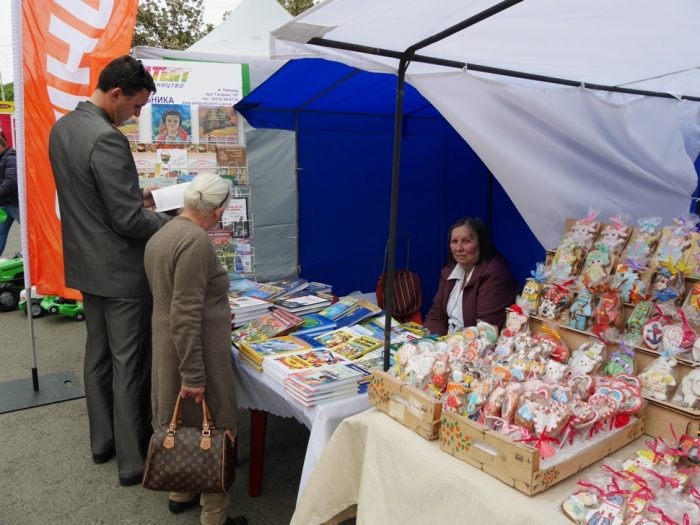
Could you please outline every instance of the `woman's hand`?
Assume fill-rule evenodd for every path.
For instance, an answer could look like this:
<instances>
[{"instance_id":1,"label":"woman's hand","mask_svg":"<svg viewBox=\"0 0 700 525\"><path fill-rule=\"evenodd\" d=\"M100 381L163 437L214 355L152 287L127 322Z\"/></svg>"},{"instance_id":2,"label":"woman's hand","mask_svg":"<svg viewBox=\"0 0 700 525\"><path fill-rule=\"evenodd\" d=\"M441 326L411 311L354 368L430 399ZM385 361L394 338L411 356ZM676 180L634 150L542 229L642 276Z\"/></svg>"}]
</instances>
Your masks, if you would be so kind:
<instances>
[{"instance_id":1,"label":"woman's hand","mask_svg":"<svg viewBox=\"0 0 700 525\"><path fill-rule=\"evenodd\" d=\"M180 393L181 397L185 398L189 397L194 399L196 403L201 403L204 397L205 391L205 387L189 387L182 385Z\"/></svg>"}]
</instances>

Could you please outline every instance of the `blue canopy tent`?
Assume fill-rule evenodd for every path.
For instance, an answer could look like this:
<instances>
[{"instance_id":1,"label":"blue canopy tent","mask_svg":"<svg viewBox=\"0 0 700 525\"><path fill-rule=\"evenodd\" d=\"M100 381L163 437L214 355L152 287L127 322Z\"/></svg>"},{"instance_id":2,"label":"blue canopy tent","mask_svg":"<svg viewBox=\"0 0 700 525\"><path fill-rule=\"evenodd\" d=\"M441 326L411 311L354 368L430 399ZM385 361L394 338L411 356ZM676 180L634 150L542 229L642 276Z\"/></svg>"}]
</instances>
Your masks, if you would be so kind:
<instances>
[{"instance_id":1,"label":"blue canopy tent","mask_svg":"<svg viewBox=\"0 0 700 525\"><path fill-rule=\"evenodd\" d=\"M298 168L299 218L299 263L302 277L332 284L337 294L373 290L381 273L385 247L389 234L389 223L396 82L396 75L366 72L339 63L316 59L292 60L235 106L253 127L295 131ZM427 312L437 289L439 272L448 256L447 231L452 223L464 216L477 216L489 227L494 245L508 260L520 283L544 256L543 249L505 192L471 148L433 106L411 86L406 85L403 107L401 173L397 229L411 238L410 269L422 277L423 315ZM400 237L397 242L396 269L405 267L406 245Z\"/></svg>"}]
</instances>

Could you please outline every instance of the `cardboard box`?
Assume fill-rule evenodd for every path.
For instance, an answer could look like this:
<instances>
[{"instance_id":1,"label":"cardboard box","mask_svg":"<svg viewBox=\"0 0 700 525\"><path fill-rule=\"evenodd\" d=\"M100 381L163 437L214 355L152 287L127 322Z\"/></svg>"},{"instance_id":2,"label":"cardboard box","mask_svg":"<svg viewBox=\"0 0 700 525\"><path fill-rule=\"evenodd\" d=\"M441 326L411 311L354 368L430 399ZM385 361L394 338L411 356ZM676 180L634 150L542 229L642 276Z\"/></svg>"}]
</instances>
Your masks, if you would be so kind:
<instances>
[{"instance_id":1,"label":"cardboard box","mask_svg":"<svg viewBox=\"0 0 700 525\"><path fill-rule=\"evenodd\" d=\"M600 460L644 434L645 422L644 409L636 414L638 419L627 427L576 456L549 468L540 469L540 461L539 450L526 444L517 442L510 438L461 416L450 412L443 412L440 434L440 446L442 450L498 479L508 485L529 496L533 496Z\"/></svg>"},{"instance_id":2,"label":"cardboard box","mask_svg":"<svg viewBox=\"0 0 700 525\"><path fill-rule=\"evenodd\" d=\"M375 368L372 373L368 391L368 398L370 403L419 435L429 440L438 439L441 419L442 404L420 390L403 384L399 379L384 371Z\"/></svg>"}]
</instances>

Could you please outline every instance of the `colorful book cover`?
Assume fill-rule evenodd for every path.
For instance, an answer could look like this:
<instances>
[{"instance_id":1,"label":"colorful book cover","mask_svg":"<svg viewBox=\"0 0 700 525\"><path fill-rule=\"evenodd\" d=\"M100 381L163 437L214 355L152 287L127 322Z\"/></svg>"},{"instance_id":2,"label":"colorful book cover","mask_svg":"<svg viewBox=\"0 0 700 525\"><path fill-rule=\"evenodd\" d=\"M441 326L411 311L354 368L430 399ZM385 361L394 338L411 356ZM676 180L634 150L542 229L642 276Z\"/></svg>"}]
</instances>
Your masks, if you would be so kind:
<instances>
[{"instance_id":1,"label":"colorful book cover","mask_svg":"<svg viewBox=\"0 0 700 525\"><path fill-rule=\"evenodd\" d=\"M336 323L321 315L317 313L312 313L310 314L306 314L301 316L303 320L303 324L299 327L298 332L301 332L306 330L324 328L332 329L336 327Z\"/></svg>"},{"instance_id":2,"label":"colorful book cover","mask_svg":"<svg viewBox=\"0 0 700 525\"><path fill-rule=\"evenodd\" d=\"M280 293L281 288L271 285L267 283L258 283L257 289L244 293L243 296L251 295L257 297L265 299L272 298Z\"/></svg>"},{"instance_id":3,"label":"colorful book cover","mask_svg":"<svg viewBox=\"0 0 700 525\"><path fill-rule=\"evenodd\" d=\"M375 314L379 311L379 307L370 308L364 305L359 304L337 317L335 319L337 323L338 327L349 326L353 325Z\"/></svg>"},{"instance_id":4,"label":"colorful book cover","mask_svg":"<svg viewBox=\"0 0 700 525\"><path fill-rule=\"evenodd\" d=\"M336 346L344 344L355 338L359 337L361 334L348 327L342 327L344 328L337 329L321 336L314 338L328 348L333 348Z\"/></svg>"},{"instance_id":5,"label":"colorful book cover","mask_svg":"<svg viewBox=\"0 0 700 525\"><path fill-rule=\"evenodd\" d=\"M351 360L355 359L379 347L382 343L378 340L369 336L362 336L333 347L333 351Z\"/></svg>"},{"instance_id":6,"label":"colorful book cover","mask_svg":"<svg viewBox=\"0 0 700 525\"><path fill-rule=\"evenodd\" d=\"M256 342L275 337L300 325L304 321L296 315L299 320L296 324L288 317L280 315L277 310L260 318L255 320L232 332L232 340L235 342Z\"/></svg>"},{"instance_id":7,"label":"colorful book cover","mask_svg":"<svg viewBox=\"0 0 700 525\"><path fill-rule=\"evenodd\" d=\"M266 358L263 363L263 368L274 368L280 371L287 375L290 373L311 368L315 368L338 363L347 362L347 359L327 349L318 349L304 352L287 354L285 355Z\"/></svg>"},{"instance_id":8,"label":"colorful book cover","mask_svg":"<svg viewBox=\"0 0 700 525\"><path fill-rule=\"evenodd\" d=\"M319 312L322 315L331 319L336 320L336 319L359 303L359 299L351 297L342 297L338 302Z\"/></svg>"},{"instance_id":9,"label":"colorful book cover","mask_svg":"<svg viewBox=\"0 0 700 525\"><path fill-rule=\"evenodd\" d=\"M292 310L305 307L322 304L328 304L327 300L315 295L307 295L305 296L297 297L293 299L274 299L272 303L281 308Z\"/></svg>"},{"instance_id":10,"label":"colorful book cover","mask_svg":"<svg viewBox=\"0 0 700 525\"><path fill-rule=\"evenodd\" d=\"M290 374L288 380L301 385L307 389L314 392L331 389L338 385L351 382L357 382L364 377L364 373L351 366L353 364L341 363L343 364L328 365L318 368L310 369Z\"/></svg>"},{"instance_id":11,"label":"colorful book cover","mask_svg":"<svg viewBox=\"0 0 700 525\"><path fill-rule=\"evenodd\" d=\"M229 292L231 295L236 294L240 295L254 289L258 288L258 283L251 281L247 279L241 279L230 283Z\"/></svg>"},{"instance_id":12,"label":"colorful book cover","mask_svg":"<svg viewBox=\"0 0 700 525\"><path fill-rule=\"evenodd\" d=\"M232 232L229 230L208 230L207 233L213 243L218 257L222 265L226 269L228 273L235 273L233 254L233 241Z\"/></svg>"}]
</instances>

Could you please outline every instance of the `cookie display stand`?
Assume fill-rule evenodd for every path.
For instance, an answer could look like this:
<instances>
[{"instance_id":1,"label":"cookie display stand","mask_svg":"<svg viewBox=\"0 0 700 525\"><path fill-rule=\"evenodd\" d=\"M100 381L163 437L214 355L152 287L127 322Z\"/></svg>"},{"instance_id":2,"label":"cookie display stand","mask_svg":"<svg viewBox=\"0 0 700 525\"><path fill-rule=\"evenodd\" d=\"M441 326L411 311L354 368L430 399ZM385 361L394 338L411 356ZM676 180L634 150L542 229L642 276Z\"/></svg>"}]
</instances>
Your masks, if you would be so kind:
<instances>
[{"instance_id":1,"label":"cookie display stand","mask_svg":"<svg viewBox=\"0 0 700 525\"><path fill-rule=\"evenodd\" d=\"M645 409L646 426L645 433L654 437L662 437L666 439L674 439L671 430L671 424L676 435L680 436L684 434L695 437L700 431L700 410L677 405L667 401L663 401L644 395L645 399L648 403ZM558 323L560 337L572 351L584 343L589 341L593 333L588 331L580 331ZM660 353L645 347L632 346L628 349L634 350L637 374L659 357ZM676 388L680 388L682 379L700 364L687 357L677 357L678 385L669 394L668 399L672 398ZM534 314L530 319L530 331L534 333L541 330L544 320ZM685 281L685 291L681 304L683 304L689 291L698 280L686 276ZM622 311L623 327L633 310L633 304L624 304ZM554 250L546 251L546 261L549 265L554 256ZM569 231L576 219L566 219L565 231ZM616 350L620 350L619 345L609 343L608 348L608 354ZM696 332L700 334L700 326L691 325ZM613 264L613 268L623 261L619 258ZM607 223L601 223L601 228L605 227Z\"/></svg>"},{"instance_id":2,"label":"cookie display stand","mask_svg":"<svg viewBox=\"0 0 700 525\"><path fill-rule=\"evenodd\" d=\"M452 412L443 412L440 434L440 446L442 450L498 479L528 496L533 496L613 453L645 433L645 418L644 409L635 414L636 419L626 426L615 431L603 433L591 439L591 443L577 455L560 462L548 462L552 465L545 465L541 462L539 449L519 442Z\"/></svg>"},{"instance_id":3,"label":"cookie display stand","mask_svg":"<svg viewBox=\"0 0 700 525\"><path fill-rule=\"evenodd\" d=\"M403 384L401 380L382 370L373 369L368 391L368 398L371 404L380 410L419 435L429 440L437 439L440 431L442 408L441 402L436 400L419 389Z\"/></svg>"}]
</instances>

